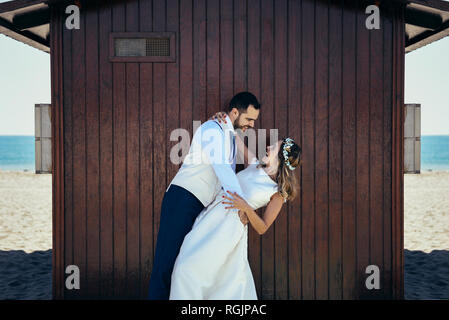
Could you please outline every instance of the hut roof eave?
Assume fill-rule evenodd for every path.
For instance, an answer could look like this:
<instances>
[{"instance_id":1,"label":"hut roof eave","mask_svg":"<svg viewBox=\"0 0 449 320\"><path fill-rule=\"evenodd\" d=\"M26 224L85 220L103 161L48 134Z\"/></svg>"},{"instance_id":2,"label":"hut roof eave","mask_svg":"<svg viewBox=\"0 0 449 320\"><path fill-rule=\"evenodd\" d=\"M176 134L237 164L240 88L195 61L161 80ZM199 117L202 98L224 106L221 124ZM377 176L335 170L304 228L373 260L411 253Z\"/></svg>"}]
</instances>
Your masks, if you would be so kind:
<instances>
[{"instance_id":1,"label":"hut roof eave","mask_svg":"<svg viewBox=\"0 0 449 320\"><path fill-rule=\"evenodd\" d=\"M0 33L5 35L43 51L50 52L49 26L50 18L50 5L66 2L68 0L15 0L0 4ZM405 41L406 53L411 52L422 47L439 40L449 35L449 2L438 0L393 0L396 2L406 4L405 17Z\"/></svg>"}]
</instances>

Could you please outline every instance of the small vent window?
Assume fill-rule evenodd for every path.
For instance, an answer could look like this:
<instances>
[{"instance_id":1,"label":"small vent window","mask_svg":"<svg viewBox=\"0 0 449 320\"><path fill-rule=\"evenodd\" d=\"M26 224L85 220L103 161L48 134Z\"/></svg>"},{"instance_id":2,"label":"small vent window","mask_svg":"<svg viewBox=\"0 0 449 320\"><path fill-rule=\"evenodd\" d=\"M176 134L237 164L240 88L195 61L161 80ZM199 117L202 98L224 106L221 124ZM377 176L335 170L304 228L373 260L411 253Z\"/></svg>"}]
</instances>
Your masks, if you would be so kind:
<instances>
[{"instance_id":1,"label":"small vent window","mask_svg":"<svg viewBox=\"0 0 449 320\"><path fill-rule=\"evenodd\" d=\"M150 39L146 39L146 55L149 56L169 56L170 54L170 42L168 38L148 38Z\"/></svg>"},{"instance_id":2,"label":"small vent window","mask_svg":"<svg viewBox=\"0 0 449 320\"><path fill-rule=\"evenodd\" d=\"M110 60L117 62L176 62L175 49L175 33L111 33L110 43L111 51Z\"/></svg>"},{"instance_id":3,"label":"small vent window","mask_svg":"<svg viewBox=\"0 0 449 320\"><path fill-rule=\"evenodd\" d=\"M129 57L146 56L146 39L132 39L120 38L116 38L114 43L115 47L115 56L120 57Z\"/></svg>"}]
</instances>

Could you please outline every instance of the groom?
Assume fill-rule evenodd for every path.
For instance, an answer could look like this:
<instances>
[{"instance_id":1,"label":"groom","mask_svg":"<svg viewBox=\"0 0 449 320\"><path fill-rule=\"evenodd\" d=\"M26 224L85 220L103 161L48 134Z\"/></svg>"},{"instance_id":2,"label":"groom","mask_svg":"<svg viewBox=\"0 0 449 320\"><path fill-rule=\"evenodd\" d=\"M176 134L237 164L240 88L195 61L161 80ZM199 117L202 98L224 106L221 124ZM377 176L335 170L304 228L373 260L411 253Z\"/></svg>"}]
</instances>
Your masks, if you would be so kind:
<instances>
[{"instance_id":1,"label":"groom","mask_svg":"<svg viewBox=\"0 0 449 320\"><path fill-rule=\"evenodd\" d=\"M213 202L221 189L235 192L245 198L235 173L235 162L237 150L235 144L234 129L240 129L244 131L249 128L253 128L259 114L260 105L256 97L248 92L241 92L234 96L230 102L225 119L226 123L213 120L208 120L199 127L195 133L188 153L181 167L167 189L162 202L160 223L154 260L149 287L149 300L169 300L171 276L176 259L185 236L191 230L196 218L203 209Z\"/></svg>"}]
</instances>

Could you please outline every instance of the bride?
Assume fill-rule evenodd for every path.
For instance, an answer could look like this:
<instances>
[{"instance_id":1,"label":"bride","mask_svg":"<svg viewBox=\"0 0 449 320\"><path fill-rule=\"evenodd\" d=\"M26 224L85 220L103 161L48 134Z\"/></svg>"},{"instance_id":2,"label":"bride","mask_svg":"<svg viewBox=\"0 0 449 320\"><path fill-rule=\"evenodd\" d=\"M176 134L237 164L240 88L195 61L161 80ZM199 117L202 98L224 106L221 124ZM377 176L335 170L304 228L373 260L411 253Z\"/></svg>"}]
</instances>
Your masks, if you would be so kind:
<instances>
[{"instance_id":1,"label":"bride","mask_svg":"<svg viewBox=\"0 0 449 320\"><path fill-rule=\"evenodd\" d=\"M222 191L211 204L202 211L196 219L191 231L186 235L175 263L171 278L170 300L258 300L253 278L247 256L248 230L248 221L255 230L261 235L266 232L278 215L284 203L294 198L297 192L297 185L295 176L292 171L301 164L301 148L290 138L277 141L274 145L267 147L267 153L260 162L246 147L241 139L237 137L236 141L238 149L244 154L245 162L249 163L248 167L237 174L239 182L248 202L235 193ZM261 217L254 211L265 206L265 211Z\"/></svg>"}]
</instances>

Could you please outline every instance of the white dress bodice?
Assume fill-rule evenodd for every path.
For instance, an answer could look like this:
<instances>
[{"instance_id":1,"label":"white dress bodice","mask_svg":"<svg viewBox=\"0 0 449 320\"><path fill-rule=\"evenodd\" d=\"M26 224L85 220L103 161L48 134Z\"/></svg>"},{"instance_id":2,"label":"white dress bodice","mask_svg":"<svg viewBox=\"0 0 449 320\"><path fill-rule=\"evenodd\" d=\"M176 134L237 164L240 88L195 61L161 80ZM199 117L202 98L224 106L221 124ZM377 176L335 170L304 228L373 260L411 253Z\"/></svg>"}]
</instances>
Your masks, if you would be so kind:
<instances>
[{"instance_id":1,"label":"white dress bodice","mask_svg":"<svg viewBox=\"0 0 449 320\"><path fill-rule=\"evenodd\" d=\"M242 189L245 194L246 199L249 205L255 210L265 206L268 204L272 195L277 192L278 188L276 183L272 180L262 167L256 168L259 163L255 157L249 166L245 169L236 174Z\"/></svg>"}]
</instances>

